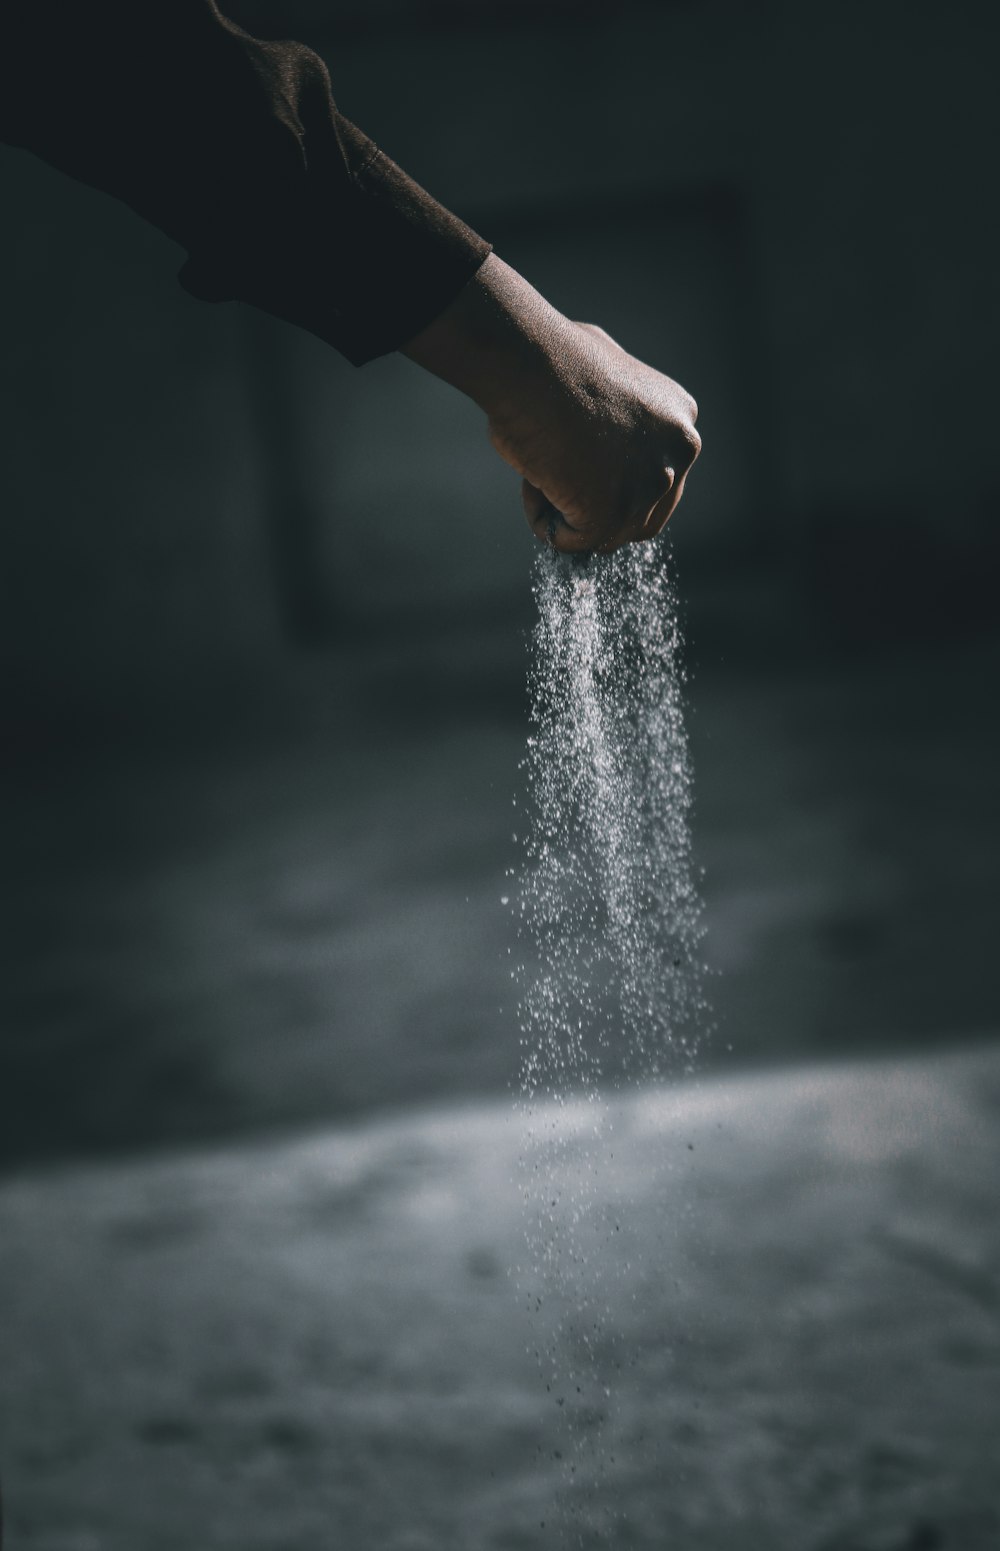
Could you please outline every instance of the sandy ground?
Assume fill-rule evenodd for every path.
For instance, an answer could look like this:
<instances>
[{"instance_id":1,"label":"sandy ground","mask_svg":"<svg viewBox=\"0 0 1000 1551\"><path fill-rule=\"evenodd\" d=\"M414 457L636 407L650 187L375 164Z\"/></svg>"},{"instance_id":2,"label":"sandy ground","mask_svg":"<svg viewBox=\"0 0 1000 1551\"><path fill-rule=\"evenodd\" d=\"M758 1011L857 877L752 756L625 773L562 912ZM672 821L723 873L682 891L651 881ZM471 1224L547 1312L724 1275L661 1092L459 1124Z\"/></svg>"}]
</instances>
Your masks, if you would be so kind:
<instances>
[{"instance_id":1,"label":"sandy ground","mask_svg":"<svg viewBox=\"0 0 1000 1551\"><path fill-rule=\"evenodd\" d=\"M535 1174L524 1119L503 1102L348 1125L304 1139L115 1165L64 1168L11 1179L0 1189L2 1417L0 1432L10 1547L41 1551L514 1551L565 1545L687 1551L995 1551L1000 1544L1000 1288L1000 1051L996 1046L919 1060L799 1069L620 1096L597 1140L587 1107L537 1115L536 1133L555 1120L565 1139L562 1166ZM575 1242L591 1246L581 1266L562 1264L557 1287L525 1272L525 1219L551 1185L556 1211L580 1210ZM573 1308L598 1284L609 1300L595 1341L582 1343Z\"/></svg>"}]
</instances>

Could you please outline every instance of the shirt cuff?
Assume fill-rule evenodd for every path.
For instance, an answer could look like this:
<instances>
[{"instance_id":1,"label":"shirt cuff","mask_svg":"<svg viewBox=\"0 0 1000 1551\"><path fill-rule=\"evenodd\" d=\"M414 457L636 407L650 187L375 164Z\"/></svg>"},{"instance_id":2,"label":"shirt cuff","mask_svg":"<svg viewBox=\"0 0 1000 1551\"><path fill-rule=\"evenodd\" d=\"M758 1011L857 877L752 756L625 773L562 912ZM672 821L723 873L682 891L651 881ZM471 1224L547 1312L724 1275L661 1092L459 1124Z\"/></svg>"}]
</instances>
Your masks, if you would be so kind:
<instances>
[{"instance_id":1,"label":"shirt cuff","mask_svg":"<svg viewBox=\"0 0 1000 1551\"><path fill-rule=\"evenodd\" d=\"M319 336L357 366L403 346L441 313L471 279L491 251L491 245L436 201L350 122L337 115L338 154L334 186L326 188L322 157L304 176L290 179L285 201L250 205L252 215L267 210L267 219L248 231L241 220L205 234L178 277L186 290L203 300L240 299Z\"/></svg>"}]
</instances>

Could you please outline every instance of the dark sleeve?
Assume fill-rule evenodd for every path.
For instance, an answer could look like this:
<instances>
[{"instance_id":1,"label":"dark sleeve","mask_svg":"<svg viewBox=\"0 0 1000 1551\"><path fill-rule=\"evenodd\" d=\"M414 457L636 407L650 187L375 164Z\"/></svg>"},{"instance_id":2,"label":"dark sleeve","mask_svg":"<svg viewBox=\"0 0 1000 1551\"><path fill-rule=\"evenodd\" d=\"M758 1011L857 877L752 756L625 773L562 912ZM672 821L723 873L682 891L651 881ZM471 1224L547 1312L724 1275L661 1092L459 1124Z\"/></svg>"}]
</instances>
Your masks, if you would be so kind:
<instances>
[{"instance_id":1,"label":"dark sleeve","mask_svg":"<svg viewBox=\"0 0 1000 1551\"><path fill-rule=\"evenodd\" d=\"M324 339L357 364L402 346L443 310L483 262L490 246L422 190L336 109L323 61L301 44L257 41L220 15L214 0L0 0L0 138L30 150L70 175L120 198L186 248L190 257L179 276L186 289L203 299L247 301Z\"/></svg>"}]
</instances>

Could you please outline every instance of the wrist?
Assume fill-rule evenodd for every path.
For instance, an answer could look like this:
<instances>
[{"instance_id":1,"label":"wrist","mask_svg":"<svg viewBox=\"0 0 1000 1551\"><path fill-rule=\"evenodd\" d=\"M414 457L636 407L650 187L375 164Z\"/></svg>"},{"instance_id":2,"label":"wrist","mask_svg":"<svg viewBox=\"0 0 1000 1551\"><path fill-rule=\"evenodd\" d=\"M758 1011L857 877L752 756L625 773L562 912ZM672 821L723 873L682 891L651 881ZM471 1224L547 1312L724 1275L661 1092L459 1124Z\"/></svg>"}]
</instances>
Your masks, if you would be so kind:
<instances>
[{"instance_id":1,"label":"wrist","mask_svg":"<svg viewBox=\"0 0 1000 1551\"><path fill-rule=\"evenodd\" d=\"M532 286L494 254L490 254L461 292L435 320L401 348L404 355L462 391L490 415L542 369L548 370L569 323Z\"/></svg>"}]
</instances>

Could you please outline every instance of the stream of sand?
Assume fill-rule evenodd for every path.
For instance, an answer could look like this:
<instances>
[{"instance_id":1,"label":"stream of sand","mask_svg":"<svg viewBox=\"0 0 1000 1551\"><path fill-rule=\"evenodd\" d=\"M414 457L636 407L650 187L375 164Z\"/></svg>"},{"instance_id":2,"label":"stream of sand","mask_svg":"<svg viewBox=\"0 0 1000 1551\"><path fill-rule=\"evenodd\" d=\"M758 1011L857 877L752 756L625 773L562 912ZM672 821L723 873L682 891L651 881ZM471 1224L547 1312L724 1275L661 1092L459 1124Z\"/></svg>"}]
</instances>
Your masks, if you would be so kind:
<instances>
[{"instance_id":1,"label":"stream of sand","mask_svg":"<svg viewBox=\"0 0 1000 1551\"><path fill-rule=\"evenodd\" d=\"M527 822L515 901L524 952L520 969L521 1092L526 1134L521 1162L528 1223L526 1265L518 1268L518 1289L533 1312L538 1366L565 1433L566 1514L594 1529L588 1505L597 1480L613 1461L602 1442L616 1399L615 1380L631 1357L620 1341L620 1299L642 1250L628 1230L628 1200L615 1192L614 1134L607 1103L614 1090L689 1071L704 1021L700 910L692 867L689 824L691 772L682 713L683 680L676 599L661 546L628 546L614 556L582 560L540 551L533 583L539 612L530 652L531 730L524 766Z\"/></svg>"}]
</instances>

